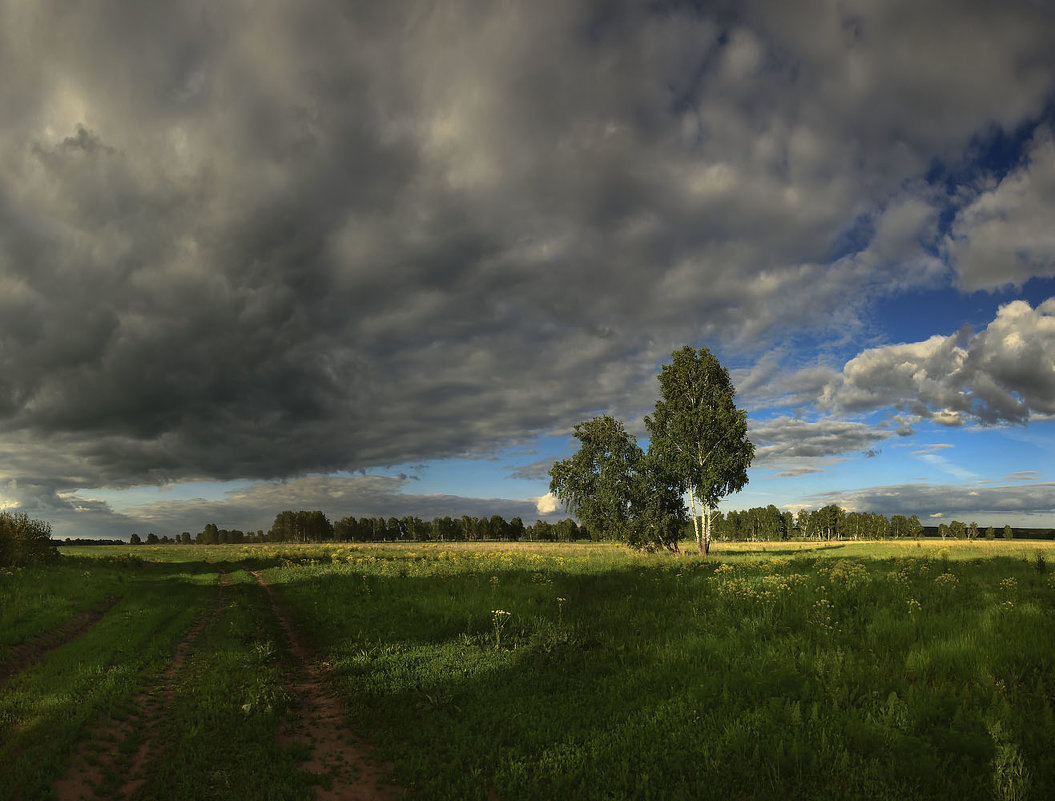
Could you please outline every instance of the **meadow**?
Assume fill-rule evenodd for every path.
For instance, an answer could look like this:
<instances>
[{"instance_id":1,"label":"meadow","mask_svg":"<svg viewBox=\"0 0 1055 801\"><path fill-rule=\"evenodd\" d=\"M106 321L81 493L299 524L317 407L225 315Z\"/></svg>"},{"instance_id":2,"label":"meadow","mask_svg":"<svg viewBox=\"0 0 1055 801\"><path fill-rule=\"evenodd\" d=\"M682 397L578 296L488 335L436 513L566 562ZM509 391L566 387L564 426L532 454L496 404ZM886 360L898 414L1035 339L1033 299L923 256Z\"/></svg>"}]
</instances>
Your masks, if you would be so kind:
<instances>
[{"instance_id":1,"label":"meadow","mask_svg":"<svg viewBox=\"0 0 1055 801\"><path fill-rule=\"evenodd\" d=\"M1055 614L1055 543L1022 541L925 542L717 543L709 559L638 554L613 545L481 544L67 547L58 566L0 571L0 798L326 798L355 785L364 797L440 799L814 799L1043 799L1055 797ZM337 698L340 721L321 713L320 686Z\"/></svg>"}]
</instances>

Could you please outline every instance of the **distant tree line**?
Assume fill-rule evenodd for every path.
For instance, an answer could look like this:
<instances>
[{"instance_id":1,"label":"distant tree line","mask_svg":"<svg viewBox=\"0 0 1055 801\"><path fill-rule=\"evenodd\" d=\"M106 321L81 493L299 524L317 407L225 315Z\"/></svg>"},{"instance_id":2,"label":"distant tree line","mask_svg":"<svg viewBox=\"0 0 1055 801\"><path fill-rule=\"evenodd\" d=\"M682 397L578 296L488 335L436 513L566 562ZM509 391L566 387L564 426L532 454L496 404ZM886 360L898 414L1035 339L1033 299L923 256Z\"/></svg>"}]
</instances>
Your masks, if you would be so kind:
<instances>
[{"instance_id":1,"label":"distant tree line","mask_svg":"<svg viewBox=\"0 0 1055 801\"><path fill-rule=\"evenodd\" d=\"M589 530L568 517L555 523L539 520L527 526L519 516L508 521L498 515L487 517L475 517L466 515L456 518L445 516L426 521L414 516L365 518L345 517L335 523L333 539L339 541L360 542L380 540L435 541L560 541L564 542L593 539Z\"/></svg>"},{"instance_id":2,"label":"distant tree line","mask_svg":"<svg viewBox=\"0 0 1055 801\"><path fill-rule=\"evenodd\" d=\"M996 531L991 525L982 532L976 522L966 523L952 519L948 524L942 523L938 525L935 531L936 535L944 539L950 538L959 539L976 539L980 537L991 540L996 538ZM1001 536L1006 539L1014 539L1014 529L1006 524L1001 531Z\"/></svg>"},{"instance_id":3,"label":"distant tree line","mask_svg":"<svg viewBox=\"0 0 1055 801\"><path fill-rule=\"evenodd\" d=\"M448 516L424 520L416 516L388 517L343 517L330 526L322 512L282 512L278 516L267 536L271 542L298 541L327 541L350 542L391 541L441 542L448 541L571 541L591 538L589 531L569 518L553 523L539 520L527 526L519 516L508 521L498 514L488 517L463 516L455 518Z\"/></svg>"},{"instance_id":4,"label":"distant tree line","mask_svg":"<svg viewBox=\"0 0 1055 801\"><path fill-rule=\"evenodd\" d=\"M1055 530L1038 528L1016 529L1007 524L1000 529L990 526L983 529L975 522L967 523L954 520L934 526L922 526L918 516L893 515L889 518L881 514L866 512L849 512L834 504L813 510L802 510L796 515L788 511L782 512L772 505L716 514L712 522L716 538L725 541L767 541L792 539L811 540L867 540L936 537L944 539L1012 539L1017 536L1033 539L1055 539Z\"/></svg>"},{"instance_id":5,"label":"distant tree line","mask_svg":"<svg viewBox=\"0 0 1055 801\"><path fill-rule=\"evenodd\" d=\"M713 523L717 538L726 541L765 541L795 539L814 540L868 540L898 538L915 538L923 535L924 529L917 516L895 515L889 518L877 513L848 512L837 505L833 504L814 510L801 510L796 517L791 511L780 512L774 505L716 514Z\"/></svg>"},{"instance_id":6,"label":"distant tree line","mask_svg":"<svg viewBox=\"0 0 1055 801\"><path fill-rule=\"evenodd\" d=\"M553 523L539 520L527 526L519 516L508 521L498 515L487 517L438 517L428 521L415 516L389 517L347 517L331 522L322 511L296 511L286 510L278 514L269 530L248 531L221 529L211 522L195 535L185 532L173 538L150 533L144 538L134 532L130 539L130 544L223 544L296 542L459 541L554 541L567 542L592 538L590 532L570 518Z\"/></svg>"},{"instance_id":7,"label":"distant tree line","mask_svg":"<svg viewBox=\"0 0 1055 801\"><path fill-rule=\"evenodd\" d=\"M853 540L917 538L923 534L923 528L917 516L894 515L888 518L881 514L866 512L848 512L833 504L814 511L803 511L799 513L798 522L801 537L805 539L855 539Z\"/></svg>"},{"instance_id":8,"label":"distant tree line","mask_svg":"<svg viewBox=\"0 0 1055 801\"><path fill-rule=\"evenodd\" d=\"M132 534L130 544L213 544L337 542L458 542L493 541L564 542L607 539L598 532L567 518L554 523L540 520L526 526L519 516L508 521L496 514L490 517L438 517L427 521L415 516L389 517L344 517L332 523L321 510L280 511L269 530L246 531L219 528L211 522L195 535L185 532L175 537ZM917 516L894 515L890 517L875 513L849 512L834 504L816 510L780 511L775 505L712 513L711 528L714 539L721 541L838 540L867 540L936 537L959 539L1015 537L1015 530L1005 525L1002 530L954 521L935 527L924 527ZM678 537L684 541L696 536L691 521L682 522ZM1028 529L1018 535L1034 538L1053 538L1053 531ZM67 544L93 544L122 541L67 540Z\"/></svg>"},{"instance_id":9,"label":"distant tree line","mask_svg":"<svg viewBox=\"0 0 1055 801\"><path fill-rule=\"evenodd\" d=\"M20 566L33 563L44 563L54 561L59 556L51 537L51 526L47 522L30 518L24 513L17 513L6 511L0 511L0 566Z\"/></svg>"}]
</instances>

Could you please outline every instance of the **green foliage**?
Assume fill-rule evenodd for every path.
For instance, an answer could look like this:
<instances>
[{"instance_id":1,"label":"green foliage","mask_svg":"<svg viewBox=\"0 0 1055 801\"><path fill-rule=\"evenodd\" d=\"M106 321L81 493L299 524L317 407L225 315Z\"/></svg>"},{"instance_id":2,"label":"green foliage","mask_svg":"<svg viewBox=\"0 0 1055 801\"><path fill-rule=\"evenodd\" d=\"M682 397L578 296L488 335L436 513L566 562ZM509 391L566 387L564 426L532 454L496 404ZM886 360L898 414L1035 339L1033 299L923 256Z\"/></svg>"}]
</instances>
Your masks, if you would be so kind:
<instances>
[{"instance_id":1,"label":"green foliage","mask_svg":"<svg viewBox=\"0 0 1055 801\"><path fill-rule=\"evenodd\" d=\"M727 371L707 348L696 350L687 346L672 354L672 364L662 366L659 378L661 393L653 414L645 418L653 451L671 470L684 477L685 484L694 486L701 501L715 506L722 497L741 488L748 482L746 471L753 457L754 447L747 438L746 412L734 406L735 390Z\"/></svg>"},{"instance_id":2,"label":"green foliage","mask_svg":"<svg viewBox=\"0 0 1055 801\"><path fill-rule=\"evenodd\" d=\"M29 518L27 514L0 510L0 566L11 566L54 562L59 556L51 537L51 526L47 522Z\"/></svg>"},{"instance_id":3,"label":"green foliage","mask_svg":"<svg viewBox=\"0 0 1055 801\"><path fill-rule=\"evenodd\" d=\"M603 539L622 540L638 548L662 547L675 551L684 519L684 506L680 497L680 486L662 461L644 453L620 421L605 415L575 425L574 434L581 447L571 458L556 462L551 469L550 490L592 531Z\"/></svg>"},{"instance_id":4,"label":"green foliage","mask_svg":"<svg viewBox=\"0 0 1055 801\"><path fill-rule=\"evenodd\" d=\"M706 552L709 542L712 511L721 498L744 487L755 448L747 438L746 412L734 406L735 393L728 372L708 350L686 347L672 354L672 364L662 366L659 378L661 393L653 414L644 419L651 438L647 455L620 423L607 414L576 425L573 433L582 445L573 457L555 463L550 472L550 490L587 525L609 539L621 539L638 548L664 547L675 552L686 512L680 496L688 489L692 507L692 520L701 554ZM700 530L696 510L697 498L703 505L703 524Z\"/></svg>"},{"instance_id":5,"label":"green foliage","mask_svg":"<svg viewBox=\"0 0 1055 801\"><path fill-rule=\"evenodd\" d=\"M295 512L287 510L278 514L268 534L268 540L272 542L315 542L333 540L334 527L322 511L301 511Z\"/></svg>"},{"instance_id":6,"label":"green foliage","mask_svg":"<svg viewBox=\"0 0 1055 801\"><path fill-rule=\"evenodd\" d=\"M712 529L716 538L728 541L761 541L784 540L791 538L793 526L791 513L783 514L773 505L758 507L740 511L732 510L724 515L716 515L712 521Z\"/></svg>"},{"instance_id":7,"label":"green foliage","mask_svg":"<svg viewBox=\"0 0 1055 801\"><path fill-rule=\"evenodd\" d=\"M697 538L701 552L706 552L709 538L710 511L724 497L743 488L748 482L747 470L753 458L754 446L747 437L747 412L735 406L735 389L727 371L707 348L696 350L688 346L672 353L672 363L663 366L658 377L661 393L652 415L644 419L650 435L650 451L690 492L695 522L695 505L697 498L704 508L704 525Z\"/></svg>"},{"instance_id":8,"label":"green foliage","mask_svg":"<svg viewBox=\"0 0 1055 801\"><path fill-rule=\"evenodd\" d=\"M254 542L384 542L411 541L420 542L437 541L444 542L496 540L571 541L591 538L591 533L569 518L555 523L539 520L527 527L519 516L507 521L499 515L487 517L462 516L458 518L444 517L427 521L412 515L400 517L344 517L331 524L322 512L286 511L277 515L275 523L266 535L261 531L254 534L220 529L204 532L199 540L204 543L235 544Z\"/></svg>"},{"instance_id":9,"label":"green foliage","mask_svg":"<svg viewBox=\"0 0 1055 801\"><path fill-rule=\"evenodd\" d=\"M575 425L573 435L580 443L580 448L571 458L555 462L551 469L550 490L586 525L608 539L618 539L623 536L633 516L637 490L636 475L645 456L633 436L627 433L622 423L607 414Z\"/></svg>"},{"instance_id":10,"label":"green foliage","mask_svg":"<svg viewBox=\"0 0 1055 801\"><path fill-rule=\"evenodd\" d=\"M627 531L626 542L633 547L644 550L665 549L672 552L678 552L678 542L687 519L680 482L670 471L668 467L650 451L643 458L640 469L635 476L634 499L635 514Z\"/></svg>"}]
</instances>

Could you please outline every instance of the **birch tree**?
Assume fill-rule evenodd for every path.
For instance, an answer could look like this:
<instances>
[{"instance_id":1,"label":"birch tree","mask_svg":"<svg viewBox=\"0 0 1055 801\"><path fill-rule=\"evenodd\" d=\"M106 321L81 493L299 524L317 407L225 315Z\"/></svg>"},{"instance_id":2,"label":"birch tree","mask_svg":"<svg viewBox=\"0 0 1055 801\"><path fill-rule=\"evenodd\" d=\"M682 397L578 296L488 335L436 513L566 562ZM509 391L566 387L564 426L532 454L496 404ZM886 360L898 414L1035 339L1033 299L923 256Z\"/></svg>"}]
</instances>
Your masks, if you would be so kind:
<instances>
[{"instance_id":1,"label":"birch tree","mask_svg":"<svg viewBox=\"0 0 1055 801\"><path fill-rule=\"evenodd\" d=\"M657 401L654 414L644 419L651 438L650 452L684 483L689 492L693 527L699 553L705 557L709 550L713 512L722 498L743 488L748 482L747 471L754 454L754 446L747 437L746 412L734 406L735 390L727 371L707 348L697 349L687 346L672 354L672 364L662 366L658 379L661 387L661 399Z\"/></svg>"}]
</instances>

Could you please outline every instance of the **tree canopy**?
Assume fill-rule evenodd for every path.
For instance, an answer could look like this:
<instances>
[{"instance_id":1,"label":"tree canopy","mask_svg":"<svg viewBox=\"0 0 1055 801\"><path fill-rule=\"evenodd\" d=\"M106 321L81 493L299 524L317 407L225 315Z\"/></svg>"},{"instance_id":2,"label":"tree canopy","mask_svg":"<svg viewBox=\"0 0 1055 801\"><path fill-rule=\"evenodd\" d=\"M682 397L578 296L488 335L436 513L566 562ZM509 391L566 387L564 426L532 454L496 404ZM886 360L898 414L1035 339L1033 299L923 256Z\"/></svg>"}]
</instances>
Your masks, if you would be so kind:
<instances>
[{"instance_id":1,"label":"tree canopy","mask_svg":"<svg viewBox=\"0 0 1055 801\"><path fill-rule=\"evenodd\" d=\"M685 511L679 484L660 461L642 451L633 436L627 433L622 423L607 414L575 425L573 436L581 442L579 451L570 458L556 462L551 469L550 490L589 528L605 539L621 539L641 548L660 547L676 551L680 529L685 520Z\"/></svg>"},{"instance_id":2,"label":"tree canopy","mask_svg":"<svg viewBox=\"0 0 1055 801\"><path fill-rule=\"evenodd\" d=\"M619 537L633 517L637 490L635 483L644 455L634 438L626 432L621 422L607 415L603 415L575 425L573 435L581 443L578 452L569 459L556 462L551 469L550 489L588 527L610 537Z\"/></svg>"},{"instance_id":3,"label":"tree canopy","mask_svg":"<svg viewBox=\"0 0 1055 801\"><path fill-rule=\"evenodd\" d=\"M574 435L581 443L579 451L569 459L558 461L551 470L550 490L584 523L639 547L663 546L677 551L677 534L687 515L682 496L688 490L692 509L693 526L701 555L709 549L712 512L722 497L745 486L754 447L747 437L746 412L734 406L735 391L727 371L708 350L686 347L672 354L672 363L662 367L659 377L661 396L652 415L644 418L651 440L646 454L620 422L606 414L574 426ZM696 500L702 504L703 518L696 516Z\"/></svg>"},{"instance_id":4,"label":"tree canopy","mask_svg":"<svg viewBox=\"0 0 1055 801\"><path fill-rule=\"evenodd\" d=\"M25 513L0 511L0 566L13 565L22 565L37 562L49 562L57 559L58 553L51 537L52 531L49 522L29 518Z\"/></svg>"},{"instance_id":5,"label":"tree canopy","mask_svg":"<svg viewBox=\"0 0 1055 801\"><path fill-rule=\"evenodd\" d=\"M747 470L753 458L754 446L747 437L746 411L734 406L735 390L728 372L707 348L697 349L687 346L672 354L672 364L662 366L658 379L661 393L653 414L644 419L651 438L650 451L678 477L689 492L693 521L699 552L705 556L709 548L712 512L722 498L743 488L748 482ZM697 499L702 507L702 518L696 514Z\"/></svg>"}]
</instances>

